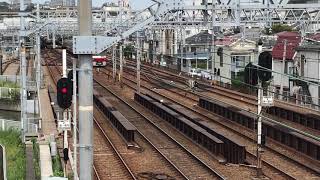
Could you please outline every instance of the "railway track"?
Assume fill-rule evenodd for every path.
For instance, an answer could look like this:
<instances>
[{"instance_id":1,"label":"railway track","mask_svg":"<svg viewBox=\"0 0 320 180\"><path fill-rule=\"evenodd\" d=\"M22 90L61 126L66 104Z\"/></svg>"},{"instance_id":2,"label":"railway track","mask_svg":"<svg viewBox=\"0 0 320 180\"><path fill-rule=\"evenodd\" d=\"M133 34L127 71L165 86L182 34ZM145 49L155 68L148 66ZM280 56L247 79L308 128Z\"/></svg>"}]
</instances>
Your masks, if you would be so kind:
<instances>
[{"instance_id":1,"label":"railway track","mask_svg":"<svg viewBox=\"0 0 320 180\"><path fill-rule=\"evenodd\" d=\"M284 170L284 169L282 170L276 167L277 166L272 164L267 161L264 161L264 166L266 166L274 170L272 172L281 173L284 175L285 179L295 179L295 175L291 175ZM289 158L290 157L285 157L281 154L271 149L268 149L268 151L272 152L271 156L269 153L268 157L275 157L283 159L284 158L290 162L295 163L297 163L297 161L295 161ZM222 124L224 127L232 131L246 139L251 139L248 141L251 141L251 144L255 142L255 139L251 137L249 138L241 133L239 133L239 128L238 131L235 131L236 128L233 129L228 126L229 125ZM182 97L180 96L176 98L175 99L171 98L171 101L174 101L183 106L190 109L191 108L185 105L186 103L182 104L184 103L177 102L177 98ZM130 87L134 89L135 89L135 84L134 80L125 78L129 81L131 81L131 85L127 85ZM168 94L162 94L158 92L157 94L163 97L164 98L169 98ZM192 111L205 118L209 119L208 118L203 116L204 112L202 112ZM252 152L248 152L248 156L251 157L255 157L254 153ZM298 163L298 166L303 166L304 168L306 167L302 165L304 164ZM145 87L143 88L149 89L152 87ZM155 91L152 92L155 93ZM306 168L306 169L310 169L308 168Z\"/></svg>"},{"instance_id":2,"label":"railway track","mask_svg":"<svg viewBox=\"0 0 320 180\"><path fill-rule=\"evenodd\" d=\"M61 71L59 67L57 66L47 66L48 68L49 73L51 77L55 84L56 84L59 79L61 76ZM94 161L93 167L93 171L95 179L99 180L103 179L102 175L99 168L98 170ZM52 56L49 51L45 51L44 55L47 56L43 59L45 59L46 63L51 60L56 60L56 57L54 55ZM103 132L101 132L103 135L100 136L104 136L104 135ZM100 128L98 127L100 126L96 125L97 128ZM99 130L101 131L100 129L96 129L99 131ZM111 144L108 145L112 146ZM109 141L107 140L106 140L107 142ZM105 144L107 144L106 141ZM112 149L111 147L110 151ZM99 144L98 142L97 144Z\"/></svg>"},{"instance_id":3,"label":"railway track","mask_svg":"<svg viewBox=\"0 0 320 180\"><path fill-rule=\"evenodd\" d=\"M8 74L14 75L18 75L19 73L20 66L19 61L20 60L10 60L12 61L8 61L2 64L4 64L2 71L3 75L4 74L10 75ZM17 66L12 68L11 67L11 66ZM13 72L8 72L9 70Z\"/></svg>"},{"instance_id":4,"label":"railway track","mask_svg":"<svg viewBox=\"0 0 320 180\"><path fill-rule=\"evenodd\" d=\"M197 90L189 96L196 101L198 96L205 96L210 97L216 99L221 99L225 102L231 104L235 104L243 109L253 112L257 112L257 97L236 91L216 85L210 85L209 81L203 80L197 80L198 84L199 84ZM161 69L148 65L142 65L143 73L147 74L151 76L155 76L159 79L165 79L169 81L173 81L177 85L181 86L185 86L188 79L191 79L185 75L179 75L173 72L166 70ZM291 120L281 117L267 113L262 114L267 117L275 120L289 126L302 132L306 132L316 137L320 137L319 127L315 127L317 125L313 125L314 127L311 127L302 122L298 123L300 120ZM318 117L320 114L319 112L305 108L305 111L301 110L302 107L292 104L281 101L276 100L275 105L281 108L290 106L289 111L291 111L304 114L306 117L301 118L303 119L308 118L309 114L313 114ZM127 60L127 64L131 67L129 68L135 69L135 63ZM308 124L318 124L315 122L311 122ZM191 92L186 91L184 91L189 94ZM288 112L283 112L284 113L286 114Z\"/></svg>"},{"instance_id":5,"label":"railway track","mask_svg":"<svg viewBox=\"0 0 320 180\"><path fill-rule=\"evenodd\" d=\"M94 115L99 117L97 120L101 126L110 137L110 140L114 143L123 159L126 163L128 168L131 169L134 178L138 179L142 176L163 176L178 179L187 179L184 174L177 169L150 141L146 138L141 133L135 134L135 143L137 143L139 147L132 147L128 149L125 141L119 135L114 126L110 124L109 120L104 117L98 108L94 108ZM110 174L113 171L109 171Z\"/></svg>"},{"instance_id":6,"label":"railway track","mask_svg":"<svg viewBox=\"0 0 320 180\"><path fill-rule=\"evenodd\" d=\"M127 118L138 130L139 134L147 140L165 157L182 173L185 179L226 179L219 173L213 169L195 155L188 150L164 130L156 124L148 117L141 113L137 108L130 104L124 99L118 95L110 89L99 80L98 81L96 76L94 80L106 90L104 94L108 92L109 97L112 96L118 99L115 101L111 101L120 112L124 114Z\"/></svg>"},{"instance_id":7,"label":"railway track","mask_svg":"<svg viewBox=\"0 0 320 180\"><path fill-rule=\"evenodd\" d=\"M296 177L291 175L288 173L286 174L283 170L278 169L274 171L277 171L278 173L282 173L282 174L285 178L286 179L296 179ZM273 165L269 163L269 165L266 161L265 166L273 166L274 168L274 165ZM300 163L299 167L301 165ZM194 112L196 112L195 110Z\"/></svg>"},{"instance_id":8,"label":"railway track","mask_svg":"<svg viewBox=\"0 0 320 180\"><path fill-rule=\"evenodd\" d=\"M109 134L114 131L112 127L109 127L108 131L106 131L106 120L96 107L95 109L94 118L95 127L94 140L94 166L93 164L94 175L96 179L137 179L140 177L151 176L156 178L158 177L173 177L179 179L188 179L185 175L176 168L172 163L161 154L159 154L160 151L154 147L154 151L152 148L153 144L147 139L143 137L137 137L140 138L139 142L146 141L146 139L149 143L149 150L145 150L141 153L132 152L128 152L122 153L117 150L116 146L117 145L122 151L126 151L126 146L121 138L116 140L114 139L118 137L109 138L106 132ZM137 163L138 159L144 156L154 160L154 161L148 163L144 163L149 166L150 172L144 172L140 167L142 163ZM61 69L57 66L48 67L51 75L55 82L60 78ZM172 171L166 174L158 172L150 173L152 171L158 171L162 170L165 171ZM135 170L135 175L131 170L131 168ZM144 147L148 146L144 142ZM125 158L129 163L125 162ZM96 118L97 115L100 118ZM116 145L113 142L116 141ZM155 170L152 168L158 168ZM152 155L148 155L148 153Z\"/></svg>"},{"instance_id":9,"label":"railway track","mask_svg":"<svg viewBox=\"0 0 320 180\"><path fill-rule=\"evenodd\" d=\"M98 179L131 179L135 180L136 178L133 173L130 169L127 164L122 157L119 151L118 151L113 143L105 131L100 124L100 122L96 119L98 118L93 117L94 125L95 126L94 130L94 168L97 175ZM100 177L100 176L98 172L102 172L106 176Z\"/></svg>"}]
</instances>

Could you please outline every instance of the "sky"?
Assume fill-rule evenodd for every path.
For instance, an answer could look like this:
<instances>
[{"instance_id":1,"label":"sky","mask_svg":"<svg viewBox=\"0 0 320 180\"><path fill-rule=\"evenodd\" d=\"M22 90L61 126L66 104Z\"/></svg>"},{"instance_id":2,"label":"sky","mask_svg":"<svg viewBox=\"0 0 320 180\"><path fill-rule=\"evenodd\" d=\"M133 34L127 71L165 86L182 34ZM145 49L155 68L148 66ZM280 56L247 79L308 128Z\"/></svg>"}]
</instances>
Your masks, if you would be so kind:
<instances>
[{"instance_id":1,"label":"sky","mask_svg":"<svg viewBox=\"0 0 320 180\"><path fill-rule=\"evenodd\" d=\"M142 9L148 7L148 5L150 5L154 3L150 0L129 0L129 1L131 5L134 9ZM92 0L93 4L93 6L97 6L100 7L103 3L108 2L118 2L118 0ZM49 0L32 0L33 3L39 2L42 3L46 1L51 1ZM3 0L0 0L1 1Z\"/></svg>"}]
</instances>

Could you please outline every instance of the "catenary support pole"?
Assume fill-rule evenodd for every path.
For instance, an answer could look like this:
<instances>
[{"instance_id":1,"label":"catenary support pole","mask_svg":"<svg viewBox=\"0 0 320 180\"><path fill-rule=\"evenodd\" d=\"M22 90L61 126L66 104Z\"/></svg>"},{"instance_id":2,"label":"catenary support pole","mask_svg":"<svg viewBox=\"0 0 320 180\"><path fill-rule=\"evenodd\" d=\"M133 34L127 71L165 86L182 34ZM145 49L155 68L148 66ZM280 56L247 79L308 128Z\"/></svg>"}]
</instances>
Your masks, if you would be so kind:
<instances>
[{"instance_id":1,"label":"catenary support pole","mask_svg":"<svg viewBox=\"0 0 320 180\"><path fill-rule=\"evenodd\" d=\"M258 110L257 112L259 116L258 118L257 129L257 143L258 141L257 148L257 174L259 178L262 174L262 169L261 154L262 146L261 148L261 143L262 127L262 123L261 116L260 118L262 108L261 103L262 94L263 92L261 87L261 83L259 81L258 94Z\"/></svg>"},{"instance_id":2,"label":"catenary support pole","mask_svg":"<svg viewBox=\"0 0 320 180\"><path fill-rule=\"evenodd\" d=\"M283 55L281 75L280 91L280 99L283 100L284 91L283 88L284 78L285 80L284 76L285 72L286 65L285 67L286 56L287 52L286 54L287 46L287 41L285 38L284 43L284 50Z\"/></svg>"},{"instance_id":3,"label":"catenary support pole","mask_svg":"<svg viewBox=\"0 0 320 180\"><path fill-rule=\"evenodd\" d=\"M76 67L77 61L74 57L73 59L73 141L74 147L73 145L74 152L73 156L74 162L74 168L73 166L74 174L74 180L78 180L77 163L77 93L77 78Z\"/></svg>"},{"instance_id":4,"label":"catenary support pole","mask_svg":"<svg viewBox=\"0 0 320 180\"><path fill-rule=\"evenodd\" d=\"M262 161L261 163L262 157L262 148L261 144L262 128L262 120L260 116L261 115L262 107L261 103L261 99L263 95L263 91L261 82L259 82L258 85L258 102L257 113L259 116L258 115L257 130L257 175L259 178L262 174ZM257 47L257 55L258 53L257 59L262 51L262 44L259 44Z\"/></svg>"},{"instance_id":5,"label":"catenary support pole","mask_svg":"<svg viewBox=\"0 0 320 180\"><path fill-rule=\"evenodd\" d=\"M0 55L0 75L2 75L3 74L2 69L2 63L3 57L4 56Z\"/></svg>"},{"instance_id":6,"label":"catenary support pole","mask_svg":"<svg viewBox=\"0 0 320 180\"><path fill-rule=\"evenodd\" d=\"M53 49L57 48L56 47L56 35L54 29L52 32L52 37Z\"/></svg>"},{"instance_id":7,"label":"catenary support pole","mask_svg":"<svg viewBox=\"0 0 320 180\"><path fill-rule=\"evenodd\" d=\"M215 67L215 48L216 50L215 45L215 33L214 29L215 25L215 19L216 15L215 10L215 3L212 3L212 36L211 41L212 45L211 50L211 74L213 74L212 80L216 80Z\"/></svg>"},{"instance_id":8,"label":"catenary support pole","mask_svg":"<svg viewBox=\"0 0 320 180\"><path fill-rule=\"evenodd\" d=\"M87 54L85 55L79 55L79 83L78 81L79 87L79 142L80 164L80 180L92 180L93 156L93 96L92 92L93 90L92 54ZM92 36L92 0L78 0L79 28L80 36Z\"/></svg>"},{"instance_id":9,"label":"catenary support pole","mask_svg":"<svg viewBox=\"0 0 320 180\"><path fill-rule=\"evenodd\" d=\"M39 118L39 129L43 128L42 127L42 113L40 109L41 107L40 97L41 81L41 47L40 32L37 32L36 35L36 53L37 57L36 73L36 77L37 93ZM37 6L36 15L37 19L37 23L40 23L40 7L38 3Z\"/></svg>"},{"instance_id":10,"label":"catenary support pole","mask_svg":"<svg viewBox=\"0 0 320 180\"><path fill-rule=\"evenodd\" d=\"M119 79L120 85L122 88L122 83L123 69L123 43L121 42L119 46L119 52L120 66Z\"/></svg>"},{"instance_id":11,"label":"catenary support pole","mask_svg":"<svg viewBox=\"0 0 320 180\"><path fill-rule=\"evenodd\" d=\"M62 52L62 61L63 69L63 73L62 77L65 78L67 78L67 64L66 49L63 49ZM64 140L63 141L63 146L64 148L68 148L68 135L67 130L64 130L63 135ZM68 109L66 109L65 111L64 109L63 116L63 121L66 122L67 122L69 118L68 115ZM66 174L63 176L66 177ZM66 168L65 171L66 173Z\"/></svg>"},{"instance_id":12,"label":"catenary support pole","mask_svg":"<svg viewBox=\"0 0 320 180\"><path fill-rule=\"evenodd\" d=\"M117 70L116 63L116 51L115 46L116 45L112 46L112 55L113 69L113 76L112 76L114 83L116 80L116 68Z\"/></svg>"},{"instance_id":13,"label":"catenary support pole","mask_svg":"<svg viewBox=\"0 0 320 180\"><path fill-rule=\"evenodd\" d=\"M137 92L140 93L140 66L141 56L140 52L141 54L140 43L140 34L137 30L136 34L137 38L137 49L136 47L137 53L135 54L137 54L136 58L137 62Z\"/></svg>"},{"instance_id":14,"label":"catenary support pole","mask_svg":"<svg viewBox=\"0 0 320 180\"><path fill-rule=\"evenodd\" d=\"M21 71L21 80L22 78L21 85L21 109L21 113L22 133L22 141L25 142L25 134L27 133L28 129L28 123L26 111L27 105L27 98L26 75L27 77L26 70L26 53L25 42L26 44L25 35L25 11L24 13L25 9L24 0L20 0L20 11L21 15L20 20L20 43L21 43L20 47L20 51Z\"/></svg>"}]
</instances>

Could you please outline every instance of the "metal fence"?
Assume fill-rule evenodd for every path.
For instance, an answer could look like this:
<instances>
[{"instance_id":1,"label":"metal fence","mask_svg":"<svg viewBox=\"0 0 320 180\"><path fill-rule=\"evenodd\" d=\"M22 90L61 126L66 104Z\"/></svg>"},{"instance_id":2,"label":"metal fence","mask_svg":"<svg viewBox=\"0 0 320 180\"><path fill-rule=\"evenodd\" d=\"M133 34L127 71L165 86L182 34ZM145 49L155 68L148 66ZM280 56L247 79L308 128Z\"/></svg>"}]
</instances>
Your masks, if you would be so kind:
<instances>
[{"instance_id":1,"label":"metal fence","mask_svg":"<svg viewBox=\"0 0 320 180\"><path fill-rule=\"evenodd\" d=\"M307 96L308 95L299 94L296 96L291 96L289 91L283 91L283 92L282 96L279 91L274 88L273 89L271 93L277 101L280 101L292 104L306 108L318 111L320 111L320 106L316 104L312 103L308 103L307 99L308 100L310 98L313 100L317 100L315 97ZM232 84L228 83L224 83L221 81L217 81L216 85L229 89L236 90L238 90L239 87L233 87ZM256 94L248 93L252 95L257 95ZM320 103L320 99L318 99L318 103L319 101ZM247 86L246 88L248 88Z\"/></svg>"},{"instance_id":2,"label":"metal fence","mask_svg":"<svg viewBox=\"0 0 320 180\"><path fill-rule=\"evenodd\" d=\"M21 122L19 121L8 120L4 119L0 119L0 130L4 131L7 130L11 129L15 129L19 131L21 130ZM28 123L28 128L27 133L33 133L37 134L38 132L38 125L33 123Z\"/></svg>"},{"instance_id":3,"label":"metal fence","mask_svg":"<svg viewBox=\"0 0 320 180\"><path fill-rule=\"evenodd\" d=\"M6 81L11 82L20 83L20 76L10 75L0 75L0 81Z\"/></svg>"},{"instance_id":4,"label":"metal fence","mask_svg":"<svg viewBox=\"0 0 320 180\"><path fill-rule=\"evenodd\" d=\"M14 88L4 87L0 87L0 99L20 99L20 88Z\"/></svg>"},{"instance_id":5,"label":"metal fence","mask_svg":"<svg viewBox=\"0 0 320 180\"><path fill-rule=\"evenodd\" d=\"M6 173L6 158L5 147L0 144L0 179L7 180Z\"/></svg>"}]
</instances>

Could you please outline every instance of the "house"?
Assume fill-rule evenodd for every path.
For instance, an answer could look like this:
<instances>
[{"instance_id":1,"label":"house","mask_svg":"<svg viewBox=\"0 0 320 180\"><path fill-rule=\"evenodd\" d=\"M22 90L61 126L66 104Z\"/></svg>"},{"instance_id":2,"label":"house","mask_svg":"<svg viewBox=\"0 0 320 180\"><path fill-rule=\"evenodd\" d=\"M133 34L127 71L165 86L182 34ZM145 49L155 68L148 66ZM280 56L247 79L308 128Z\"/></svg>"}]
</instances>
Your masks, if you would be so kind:
<instances>
[{"instance_id":1,"label":"house","mask_svg":"<svg viewBox=\"0 0 320 180\"><path fill-rule=\"evenodd\" d=\"M309 39L308 37L300 46L299 45L296 49L297 53L296 60L298 69L298 73L299 77L303 79L314 83L310 84L302 83L298 84L303 87L302 88L300 94L305 95L305 96L306 97L302 98L305 103L320 106L320 86L319 88L320 82L320 60L319 62L320 56L320 43L319 41L315 41L314 38Z\"/></svg>"},{"instance_id":2,"label":"house","mask_svg":"<svg viewBox=\"0 0 320 180\"><path fill-rule=\"evenodd\" d=\"M293 84L294 83L289 84L289 78L290 77L281 75L282 74L286 74L293 75L294 67L294 61L293 61L296 56L297 53L295 48L299 46L299 44L301 41L301 37L299 33L297 32L281 32L277 34L276 33L277 39L276 43L272 50L273 64L273 69L274 85L276 89L276 92L282 93L281 87L282 87L284 91L289 91L290 85L292 88ZM285 53L285 57L284 59L284 55Z\"/></svg>"},{"instance_id":3,"label":"house","mask_svg":"<svg viewBox=\"0 0 320 180\"><path fill-rule=\"evenodd\" d=\"M204 69L210 71L212 63L211 62L212 52L214 56L214 66L216 70L217 75L219 75L219 80L225 83L231 83L231 79L237 78L239 74L240 75L247 63L254 61L255 58L256 42L244 39L238 39L231 36L222 37L218 37L215 41L215 50L211 52L212 46L212 34L208 33L208 31L204 31L197 34L186 39L186 45L182 52L179 47L178 54L178 67L181 71L186 72L190 72L191 68L197 68ZM223 48L222 56L218 56L217 52L219 48Z\"/></svg>"}]
</instances>

